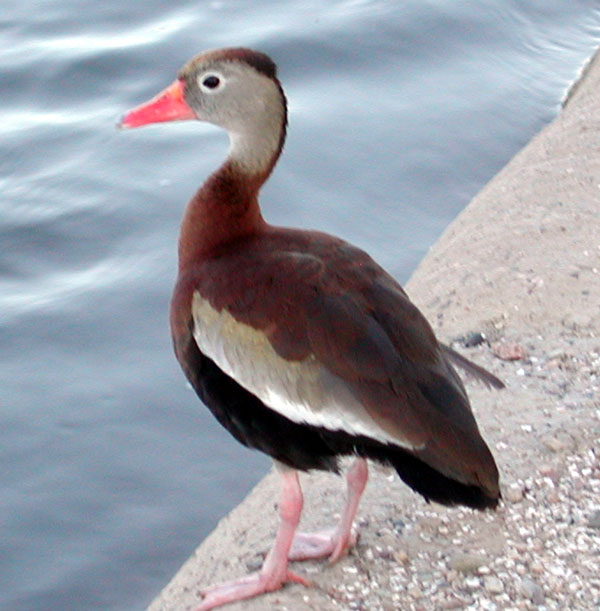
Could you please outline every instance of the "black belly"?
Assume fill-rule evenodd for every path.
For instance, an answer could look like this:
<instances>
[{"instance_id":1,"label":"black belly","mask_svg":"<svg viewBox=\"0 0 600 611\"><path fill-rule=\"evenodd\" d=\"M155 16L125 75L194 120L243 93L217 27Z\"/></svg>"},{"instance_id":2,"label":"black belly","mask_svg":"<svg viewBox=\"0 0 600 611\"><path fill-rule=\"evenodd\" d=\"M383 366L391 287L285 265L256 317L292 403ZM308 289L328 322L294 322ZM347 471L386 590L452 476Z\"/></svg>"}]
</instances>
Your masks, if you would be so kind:
<instances>
[{"instance_id":1,"label":"black belly","mask_svg":"<svg viewBox=\"0 0 600 611\"><path fill-rule=\"evenodd\" d=\"M221 424L241 443L250 448L256 449L293 468L303 470L318 469L338 472L337 456L350 453L354 451L349 440L340 439L336 444L326 430L313 426L295 423L267 406L256 396L244 388L224 372L209 358L200 352L192 337L182 353L178 357L186 375L200 398L207 406Z\"/></svg>"},{"instance_id":2,"label":"black belly","mask_svg":"<svg viewBox=\"0 0 600 611\"><path fill-rule=\"evenodd\" d=\"M337 472L339 456L355 455L376 460L394 467L400 476L408 485L427 499L448 505L463 504L476 508L493 507L498 501L486 496L479 487L460 483L443 475L425 463L412 453L398 446L381 443L365 436L349 434L343 431L334 431L312 425L295 423L267 406L257 397L245 389L223 371L209 358L200 352L191 334L186 341L175 346L178 359L186 375L200 398L224 427L243 445L261 451L276 460L295 469L304 470L316 469Z\"/></svg>"}]
</instances>

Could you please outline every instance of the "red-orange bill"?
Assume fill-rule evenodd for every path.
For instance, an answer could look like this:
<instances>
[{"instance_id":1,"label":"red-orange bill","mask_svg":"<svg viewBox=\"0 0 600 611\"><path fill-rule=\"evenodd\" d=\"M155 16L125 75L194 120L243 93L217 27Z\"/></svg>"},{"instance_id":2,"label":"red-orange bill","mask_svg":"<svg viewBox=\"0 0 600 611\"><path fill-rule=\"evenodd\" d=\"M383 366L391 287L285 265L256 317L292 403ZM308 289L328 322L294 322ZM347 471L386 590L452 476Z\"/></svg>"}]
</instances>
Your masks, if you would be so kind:
<instances>
[{"instance_id":1,"label":"red-orange bill","mask_svg":"<svg viewBox=\"0 0 600 611\"><path fill-rule=\"evenodd\" d=\"M195 114L185 101L184 92L184 82L178 79L152 99L128 112L121 119L118 127L125 128L132 128L154 123L178 120L187 120L196 118Z\"/></svg>"}]
</instances>

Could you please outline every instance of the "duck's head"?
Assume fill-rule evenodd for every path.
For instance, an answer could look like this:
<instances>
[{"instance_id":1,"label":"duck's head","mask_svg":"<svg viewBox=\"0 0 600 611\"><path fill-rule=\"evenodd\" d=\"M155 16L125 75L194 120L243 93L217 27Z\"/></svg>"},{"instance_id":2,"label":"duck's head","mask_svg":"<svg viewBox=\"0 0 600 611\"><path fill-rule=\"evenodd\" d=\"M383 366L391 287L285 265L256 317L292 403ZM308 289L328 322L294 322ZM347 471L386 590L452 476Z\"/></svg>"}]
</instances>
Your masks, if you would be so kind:
<instances>
[{"instance_id":1,"label":"duck's head","mask_svg":"<svg viewBox=\"0 0 600 611\"><path fill-rule=\"evenodd\" d=\"M247 166L265 163L265 157L277 156L283 145L287 116L285 95L277 78L275 64L266 54L243 48L228 48L205 52L191 59L180 71L176 80L154 98L125 114L118 125L123 128L131 128L159 122L196 119L227 129L232 144L230 157Z\"/></svg>"}]
</instances>

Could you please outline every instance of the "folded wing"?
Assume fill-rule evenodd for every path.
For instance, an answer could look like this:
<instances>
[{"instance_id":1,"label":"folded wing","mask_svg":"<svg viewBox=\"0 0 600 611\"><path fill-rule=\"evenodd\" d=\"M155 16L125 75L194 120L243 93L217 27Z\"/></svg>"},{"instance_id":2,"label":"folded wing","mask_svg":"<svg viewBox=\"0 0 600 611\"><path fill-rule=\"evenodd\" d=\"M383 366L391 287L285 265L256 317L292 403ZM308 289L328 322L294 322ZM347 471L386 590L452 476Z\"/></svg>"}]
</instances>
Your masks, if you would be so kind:
<instances>
[{"instance_id":1,"label":"folded wing","mask_svg":"<svg viewBox=\"0 0 600 611\"><path fill-rule=\"evenodd\" d=\"M193 304L194 336L200 350L235 380L269 407L293 421L364 437L402 448L445 476L466 485L479 486L491 496L498 496L498 473L492 456L480 435L463 386L447 357L449 348L439 345L428 323L406 296L401 287L362 251L333 238L311 234L311 244L302 243L306 234L290 232L272 237L272 247L253 248L253 242L241 243L235 253L209 260L198 269Z\"/></svg>"}]
</instances>

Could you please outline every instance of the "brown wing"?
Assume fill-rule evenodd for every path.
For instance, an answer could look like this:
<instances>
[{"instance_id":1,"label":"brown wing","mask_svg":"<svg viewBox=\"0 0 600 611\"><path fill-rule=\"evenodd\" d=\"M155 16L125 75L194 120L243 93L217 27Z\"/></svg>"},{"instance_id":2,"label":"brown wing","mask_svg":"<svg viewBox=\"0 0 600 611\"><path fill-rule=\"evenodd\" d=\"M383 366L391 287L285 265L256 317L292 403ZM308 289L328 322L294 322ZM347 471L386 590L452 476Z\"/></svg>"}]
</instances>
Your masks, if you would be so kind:
<instances>
[{"instance_id":1,"label":"brown wing","mask_svg":"<svg viewBox=\"0 0 600 611\"><path fill-rule=\"evenodd\" d=\"M260 239L238 243L236 251L203 263L196 271L195 287L201 303L207 303L216 312L225 313L242 326L227 331L245 337L246 348L237 341L212 348L222 359L229 374L255 392L262 392L266 404L273 395L287 402L285 409L294 409L300 400L326 421L331 413L331 428L343 426L343 403L350 395L358 405L347 407L348 422L359 420L384 432L385 440L394 439L440 472L463 483L482 486L492 494L497 494L497 472L492 456L479 433L463 385L434 336L429 325L398 284L365 253L341 241L322 234L280 230ZM298 384L306 386L308 377L315 388L299 393ZM207 320L197 313L196 325L207 325ZM211 342L198 331L197 341ZM269 388L284 378L290 383ZM221 316L218 323L220 330L225 323ZM269 380L261 388L260 378ZM311 369L297 369L300 364ZM256 334L248 339L249 330Z\"/></svg>"}]
</instances>

